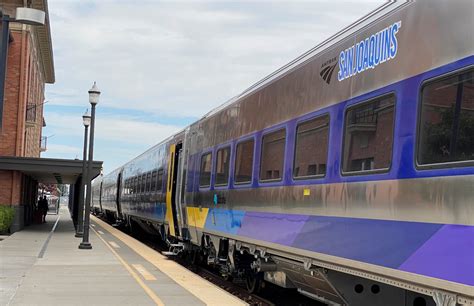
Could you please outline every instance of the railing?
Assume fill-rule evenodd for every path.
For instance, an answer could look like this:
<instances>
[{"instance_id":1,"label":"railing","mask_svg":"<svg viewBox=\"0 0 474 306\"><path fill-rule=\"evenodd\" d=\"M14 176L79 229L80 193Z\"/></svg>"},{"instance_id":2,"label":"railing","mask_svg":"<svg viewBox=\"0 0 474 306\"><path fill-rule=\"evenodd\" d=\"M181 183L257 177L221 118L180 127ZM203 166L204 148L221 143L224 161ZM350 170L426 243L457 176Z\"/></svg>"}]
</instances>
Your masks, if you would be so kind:
<instances>
[{"instance_id":1,"label":"railing","mask_svg":"<svg viewBox=\"0 0 474 306\"><path fill-rule=\"evenodd\" d=\"M352 113L352 117L350 119L350 124L376 124L377 120L377 115L374 109L372 108L367 108L363 109L356 110Z\"/></svg>"},{"instance_id":2,"label":"railing","mask_svg":"<svg viewBox=\"0 0 474 306\"><path fill-rule=\"evenodd\" d=\"M43 152L47 151L47 138L46 136L42 136L40 142L40 151Z\"/></svg>"}]
</instances>

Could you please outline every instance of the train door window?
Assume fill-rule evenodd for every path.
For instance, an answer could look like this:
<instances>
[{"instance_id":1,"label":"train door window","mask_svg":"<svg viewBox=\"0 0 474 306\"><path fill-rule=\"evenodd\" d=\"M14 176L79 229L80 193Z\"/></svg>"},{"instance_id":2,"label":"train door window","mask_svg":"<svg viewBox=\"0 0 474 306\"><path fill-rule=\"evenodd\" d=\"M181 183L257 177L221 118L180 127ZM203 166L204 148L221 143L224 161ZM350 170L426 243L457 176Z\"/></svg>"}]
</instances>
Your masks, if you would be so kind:
<instances>
[{"instance_id":1,"label":"train door window","mask_svg":"<svg viewBox=\"0 0 474 306\"><path fill-rule=\"evenodd\" d=\"M298 124L296 131L295 155L293 171L293 177L297 179L319 177L323 177L326 173L326 169L328 149L329 127L329 115L324 115Z\"/></svg>"},{"instance_id":2,"label":"train door window","mask_svg":"<svg viewBox=\"0 0 474 306\"><path fill-rule=\"evenodd\" d=\"M226 147L218 150L216 156L215 185L218 186L224 186L228 184L229 178L230 147Z\"/></svg>"},{"instance_id":3,"label":"train door window","mask_svg":"<svg viewBox=\"0 0 474 306\"><path fill-rule=\"evenodd\" d=\"M391 165L392 153L394 124L395 110L395 95L391 94L380 97L349 107L346 112L345 117L343 159L343 174L359 174L372 171L379 172L388 171Z\"/></svg>"},{"instance_id":4,"label":"train door window","mask_svg":"<svg viewBox=\"0 0 474 306\"><path fill-rule=\"evenodd\" d=\"M146 175L146 191L147 193L151 191L151 187L152 181L151 183L152 173L150 172L149 171Z\"/></svg>"},{"instance_id":5,"label":"train door window","mask_svg":"<svg viewBox=\"0 0 474 306\"><path fill-rule=\"evenodd\" d=\"M433 165L436 167L445 167L444 163L455 163L458 165L472 164L474 161L474 68L467 71L460 72L426 83L421 90L421 110L419 126L419 142L417 154L417 159L418 165Z\"/></svg>"},{"instance_id":6,"label":"train door window","mask_svg":"<svg viewBox=\"0 0 474 306\"><path fill-rule=\"evenodd\" d=\"M201 161L199 184L200 187L209 187L210 185L211 178L212 158L212 154L208 153L203 155L202 154Z\"/></svg>"},{"instance_id":7,"label":"train door window","mask_svg":"<svg viewBox=\"0 0 474 306\"><path fill-rule=\"evenodd\" d=\"M157 191L157 170L155 170L152 172L151 181L151 185L150 190L153 192Z\"/></svg>"},{"instance_id":8,"label":"train door window","mask_svg":"<svg viewBox=\"0 0 474 306\"><path fill-rule=\"evenodd\" d=\"M286 129L282 129L268 134L267 134L262 137L262 149L260 165L260 181L266 181L281 180L283 171L284 157L285 153L285 149Z\"/></svg>"},{"instance_id":9,"label":"train door window","mask_svg":"<svg viewBox=\"0 0 474 306\"><path fill-rule=\"evenodd\" d=\"M162 191L163 179L163 169L159 169L157 175L157 191Z\"/></svg>"},{"instance_id":10,"label":"train door window","mask_svg":"<svg viewBox=\"0 0 474 306\"><path fill-rule=\"evenodd\" d=\"M251 139L238 143L236 147L235 167L234 182L237 184L243 184L250 183L252 179L253 164L254 148L254 139Z\"/></svg>"}]
</instances>

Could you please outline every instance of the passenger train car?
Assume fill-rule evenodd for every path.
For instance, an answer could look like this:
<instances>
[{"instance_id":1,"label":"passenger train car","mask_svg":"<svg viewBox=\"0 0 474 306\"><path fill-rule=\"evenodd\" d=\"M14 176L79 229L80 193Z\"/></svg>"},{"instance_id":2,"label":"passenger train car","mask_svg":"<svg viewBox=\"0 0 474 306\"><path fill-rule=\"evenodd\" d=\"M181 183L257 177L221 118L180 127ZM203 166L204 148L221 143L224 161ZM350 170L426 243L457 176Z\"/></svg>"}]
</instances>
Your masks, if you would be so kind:
<instances>
[{"instance_id":1,"label":"passenger train car","mask_svg":"<svg viewBox=\"0 0 474 306\"><path fill-rule=\"evenodd\" d=\"M106 176L94 183L94 208L112 219L156 233L169 242L173 253L192 252L203 254L207 263L218 266L223 275L245 279L249 290L256 290L262 280L288 288L295 288L303 294L333 305L474 305L474 10L472 1L434 1L389 2L251 87L240 95Z\"/></svg>"}]
</instances>

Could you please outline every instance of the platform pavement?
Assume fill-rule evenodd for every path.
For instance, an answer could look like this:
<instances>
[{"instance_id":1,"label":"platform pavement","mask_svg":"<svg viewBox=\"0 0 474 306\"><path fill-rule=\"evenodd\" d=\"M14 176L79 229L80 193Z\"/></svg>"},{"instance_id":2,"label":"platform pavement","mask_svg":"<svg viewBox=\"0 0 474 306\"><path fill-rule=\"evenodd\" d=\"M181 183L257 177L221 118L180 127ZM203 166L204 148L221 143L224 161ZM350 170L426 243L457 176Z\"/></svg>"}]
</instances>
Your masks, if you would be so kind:
<instances>
[{"instance_id":1,"label":"platform pavement","mask_svg":"<svg viewBox=\"0 0 474 306\"><path fill-rule=\"evenodd\" d=\"M12 235L0 242L0 305L194 305L247 305L240 300L159 254L137 241L98 220L93 221L94 227L91 228L90 240L93 246L93 250L78 250L80 239L74 237L74 229L66 206L61 206L59 215L48 215L46 224L34 225Z\"/></svg>"}]
</instances>

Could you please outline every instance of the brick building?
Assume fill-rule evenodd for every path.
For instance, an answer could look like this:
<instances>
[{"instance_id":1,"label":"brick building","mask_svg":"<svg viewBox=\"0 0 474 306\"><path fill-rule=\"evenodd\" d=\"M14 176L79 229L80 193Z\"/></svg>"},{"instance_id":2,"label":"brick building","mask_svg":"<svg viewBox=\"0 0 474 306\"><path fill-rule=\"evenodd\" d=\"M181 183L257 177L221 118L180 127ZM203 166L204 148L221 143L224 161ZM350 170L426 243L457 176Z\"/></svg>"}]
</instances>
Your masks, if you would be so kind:
<instances>
[{"instance_id":1,"label":"brick building","mask_svg":"<svg viewBox=\"0 0 474 306\"><path fill-rule=\"evenodd\" d=\"M45 83L54 83L55 79L54 71L52 47L47 0L10 0L8 1L0 1L0 7L3 14L14 18L16 8L26 6L46 12L46 20L43 26L33 26L21 24L13 21L9 23L9 39L4 94L3 111L0 129L0 157L40 157L41 152L45 150L45 145L42 141L42 129L45 125L43 110ZM11 205L16 208L15 229L20 228L31 221L32 206L36 198L37 182L34 178L19 171L0 170L0 205Z\"/></svg>"}]
</instances>

